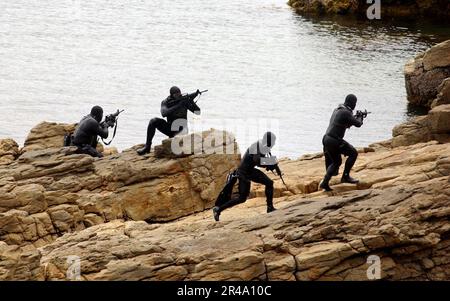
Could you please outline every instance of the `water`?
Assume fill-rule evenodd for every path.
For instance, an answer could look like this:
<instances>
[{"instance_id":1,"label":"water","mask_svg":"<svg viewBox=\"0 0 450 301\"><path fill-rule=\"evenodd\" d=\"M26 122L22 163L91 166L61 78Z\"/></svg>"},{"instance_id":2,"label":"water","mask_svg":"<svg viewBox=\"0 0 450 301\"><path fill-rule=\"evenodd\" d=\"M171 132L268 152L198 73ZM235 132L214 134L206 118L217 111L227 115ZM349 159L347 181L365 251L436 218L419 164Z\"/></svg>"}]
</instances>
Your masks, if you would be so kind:
<instances>
[{"instance_id":1,"label":"water","mask_svg":"<svg viewBox=\"0 0 450 301\"><path fill-rule=\"evenodd\" d=\"M0 137L11 137L22 144L29 130L40 121L76 122L96 104L101 104L107 113L120 108L127 109L120 119L119 130L114 143L121 150L144 141L148 120L159 115L161 100L166 97L170 86L177 85L185 92L194 92L197 88L210 90L199 102L203 112L201 117L191 117L191 129L222 127L231 121L242 149L258 137L265 129L257 124L265 124L278 134L278 155L294 157L321 150L321 140L332 110L350 92L359 97L359 106L373 112L362 129L351 129L346 136L357 147L390 138L392 127L409 117L402 68L406 61L429 46L450 36L449 27L434 25L384 24L343 19L331 20L314 20L298 16L285 4L287 0L193 0L189 1L175 0L114 0L50 0L46 1L4 0L0 3L0 106L2 114L0 121ZM155 144L164 137L158 133Z\"/></svg>"}]
</instances>

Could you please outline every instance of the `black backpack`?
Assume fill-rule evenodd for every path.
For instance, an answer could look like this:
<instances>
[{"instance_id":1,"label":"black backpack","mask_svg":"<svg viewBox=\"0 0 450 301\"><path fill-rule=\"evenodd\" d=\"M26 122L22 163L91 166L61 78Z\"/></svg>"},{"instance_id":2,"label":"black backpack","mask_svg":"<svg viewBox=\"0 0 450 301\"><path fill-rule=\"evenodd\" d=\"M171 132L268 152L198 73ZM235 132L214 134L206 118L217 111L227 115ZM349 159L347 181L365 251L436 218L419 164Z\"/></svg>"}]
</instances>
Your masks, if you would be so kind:
<instances>
[{"instance_id":1,"label":"black backpack","mask_svg":"<svg viewBox=\"0 0 450 301\"><path fill-rule=\"evenodd\" d=\"M217 198L215 204L215 206L220 206L231 199L231 194L232 196L234 186L236 183L239 177L238 170L236 169L228 174L227 176L226 183L224 187Z\"/></svg>"}]
</instances>

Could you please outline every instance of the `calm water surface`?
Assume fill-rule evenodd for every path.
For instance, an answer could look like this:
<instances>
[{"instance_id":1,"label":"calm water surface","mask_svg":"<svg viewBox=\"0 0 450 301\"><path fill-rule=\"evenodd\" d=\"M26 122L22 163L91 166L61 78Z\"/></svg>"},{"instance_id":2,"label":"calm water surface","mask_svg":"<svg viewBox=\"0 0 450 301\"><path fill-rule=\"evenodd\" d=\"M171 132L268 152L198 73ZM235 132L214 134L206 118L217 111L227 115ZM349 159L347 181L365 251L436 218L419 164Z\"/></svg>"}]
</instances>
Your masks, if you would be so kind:
<instances>
[{"instance_id":1,"label":"calm water surface","mask_svg":"<svg viewBox=\"0 0 450 301\"><path fill-rule=\"evenodd\" d=\"M170 85L178 85L186 92L194 92L197 88L210 90L199 100L203 115L191 118L191 129L220 128L226 126L235 133L242 149L258 137L267 127L279 134L277 154L294 158L304 154L321 150L321 138L326 128L332 110L349 92L359 96L359 107L372 111L363 128L349 130L347 138L352 143L361 146L391 137L391 128L409 117L402 69L406 61L431 45L450 37L450 28L438 25L396 24L338 19L309 19L297 15L285 4L287 0L197 0L183 1L89 0L49 0L45 1L3 0L0 4L0 106L2 114L0 121L0 138L12 137L22 144L29 130L40 121L76 122L96 104L101 104L107 113L123 107L126 111L120 119L119 130L114 143L120 150L145 141L145 131L149 119L159 115L160 101L167 96ZM157 134L155 144L163 138Z\"/></svg>"}]
</instances>

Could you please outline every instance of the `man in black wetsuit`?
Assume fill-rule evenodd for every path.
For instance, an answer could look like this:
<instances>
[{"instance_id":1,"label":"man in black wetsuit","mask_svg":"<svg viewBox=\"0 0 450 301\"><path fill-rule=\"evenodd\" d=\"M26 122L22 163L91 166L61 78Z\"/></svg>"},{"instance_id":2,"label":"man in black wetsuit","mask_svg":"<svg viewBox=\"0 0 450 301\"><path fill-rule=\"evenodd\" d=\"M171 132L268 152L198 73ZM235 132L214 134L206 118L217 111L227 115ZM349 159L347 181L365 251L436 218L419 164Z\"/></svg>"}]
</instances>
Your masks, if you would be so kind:
<instances>
[{"instance_id":1,"label":"man in black wetsuit","mask_svg":"<svg viewBox=\"0 0 450 301\"><path fill-rule=\"evenodd\" d=\"M351 94L345 98L345 103L338 106L334 111L331 117L329 126L322 140L325 158L326 168L326 174L319 187L327 191L332 191L329 185L329 182L332 176L338 175L340 165L342 164L342 160L341 155L347 156L344 172L341 179L341 183L351 183L355 184L359 181L350 177L350 171L356 161L358 154L355 148L343 139L345 134L346 130L352 126L361 127L363 123L363 116L359 115L353 115L353 111L356 107L357 99L355 95Z\"/></svg>"},{"instance_id":2,"label":"man in black wetsuit","mask_svg":"<svg viewBox=\"0 0 450 301\"><path fill-rule=\"evenodd\" d=\"M171 138L180 133L183 132L187 133L187 112L188 110L198 115L200 114L200 109L193 100L200 94L199 90L192 94L182 95L181 90L175 86L170 88L170 94L161 104L161 115L167 118L167 121L161 118L154 118L150 120L147 130L147 137L145 147L137 151L140 156L150 152L152 141L155 134L155 130L157 129L162 133Z\"/></svg>"},{"instance_id":3,"label":"man in black wetsuit","mask_svg":"<svg viewBox=\"0 0 450 301\"><path fill-rule=\"evenodd\" d=\"M254 167L263 167L269 170L274 170L277 163L270 159L276 159L270 155L271 148L275 145L276 136L272 133L268 132L264 134L263 139L256 142L250 146L245 153L237 170L237 175L239 179L239 183L238 187L239 193L238 197L228 200L220 200L213 209L213 214L216 221L218 221L221 212L226 209L234 206L238 204L243 203L247 200L250 190L252 181L258 183L265 185L265 191L267 206L267 214L275 210L276 210L273 205L273 181L260 170Z\"/></svg>"},{"instance_id":4,"label":"man in black wetsuit","mask_svg":"<svg viewBox=\"0 0 450 301\"><path fill-rule=\"evenodd\" d=\"M91 110L90 114L82 118L77 127L73 135L72 144L78 147L78 152L88 154L94 157L104 157L101 153L96 150L97 144L97 135L104 139L108 138L108 127L113 127L114 125L112 121L110 123L102 122L101 121L103 117L103 109L99 106L94 106Z\"/></svg>"}]
</instances>

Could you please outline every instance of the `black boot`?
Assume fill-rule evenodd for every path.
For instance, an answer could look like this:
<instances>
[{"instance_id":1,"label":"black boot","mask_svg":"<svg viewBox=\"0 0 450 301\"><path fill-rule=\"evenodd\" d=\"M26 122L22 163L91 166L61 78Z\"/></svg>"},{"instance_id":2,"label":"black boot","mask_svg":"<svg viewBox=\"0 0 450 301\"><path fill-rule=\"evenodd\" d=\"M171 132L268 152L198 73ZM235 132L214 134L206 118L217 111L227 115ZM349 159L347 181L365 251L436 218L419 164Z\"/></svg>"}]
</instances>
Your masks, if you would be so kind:
<instances>
[{"instance_id":1,"label":"black boot","mask_svg":"<svg viewBox=\"0 0 450 301\"><path fill-rule=\"evenodd\" d=\"M146 145L141 149L137 150L137 153L140 155L144 155L150 153L151 145Z\"/></svg>"},{"instance_id":2,"label":"black boot","mask_svg":"<svg viewBox=\"0 0 450 301\"><path fill-rule=\"evenodd\" d=\"M219 207L215 206L214 208L213 206L212 212L213 210L213 214L215 221L219 221L220 214L220 210Z\"/></svg>"},{"instance_id":3,"label":"black boot","mask_svg":"<svg viewBox=\"0 0 450 301\"><path fill-rule=\"evenodd\" d=\"M344 174L341 179L341 183L348 183L355 184L359 183L359 180L353 178L348 174Z\"/></svg>"},{"instance_id":4,"label":"black boot","mask_svg":"<svg viewBox=\"0 0 450 301\"><path fill-rule=\"evenodd\" d=\"M329 185L330 177L326 175L322 181L321 182L319 186L322 190L323 189L328 192L333 191Z\"/></svg>"},{"instance_id":5,"label":"black boot","mask_svg":"<svg viewBox=\"0 0 450 301\"><path fill-rule=\"evenodd\" d=\"M268 205L267 208L267 213L269 213L274 211L277 209L272 205Z\"/></svg>"}]
</instances>

